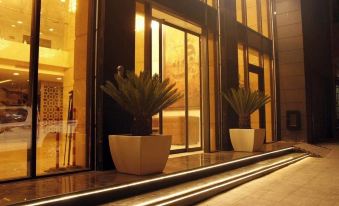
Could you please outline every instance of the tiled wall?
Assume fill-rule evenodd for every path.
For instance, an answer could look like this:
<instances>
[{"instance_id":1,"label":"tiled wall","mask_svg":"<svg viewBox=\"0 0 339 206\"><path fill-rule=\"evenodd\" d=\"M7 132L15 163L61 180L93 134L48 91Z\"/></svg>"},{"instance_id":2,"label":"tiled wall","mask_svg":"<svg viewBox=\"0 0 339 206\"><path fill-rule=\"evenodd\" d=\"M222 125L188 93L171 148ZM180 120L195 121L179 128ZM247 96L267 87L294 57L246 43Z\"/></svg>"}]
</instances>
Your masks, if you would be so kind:
<instances>
[{"instance_id":1,"label":"tiled wall","mask_svg":"<svg viewBox=\"0 0 339 206\"><path fill-rule=\"evenodd\" d=\"M276 4L276 15L277 37L278 49L277 47L279 72L278 73L280 93L281 130L281 136L282 140L305 141L307 128L306 121L306 108L305 85L304 58L303 45L302 20L301 17L301 7L300 0L275 0ZM302 129L299 131L289 131L286 127L286 110L297 110L301 112L301 117Z\"/></svg>"}]
</instances>

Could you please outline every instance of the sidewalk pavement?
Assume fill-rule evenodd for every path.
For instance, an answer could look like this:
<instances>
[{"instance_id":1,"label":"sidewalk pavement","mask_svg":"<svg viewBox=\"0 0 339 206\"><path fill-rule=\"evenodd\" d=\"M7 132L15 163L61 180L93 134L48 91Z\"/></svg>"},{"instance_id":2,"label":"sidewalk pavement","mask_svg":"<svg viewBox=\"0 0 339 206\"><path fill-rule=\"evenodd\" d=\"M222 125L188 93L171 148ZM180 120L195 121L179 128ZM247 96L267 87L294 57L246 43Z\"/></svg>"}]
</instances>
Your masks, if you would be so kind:
<instances>
[{"instance_id":1,"label":"sidewalk pavement","mask_svg":"<svg viewBox=\"0 0 339 206\"><path fill-rule=\"evenodd\" d=\"M318 158L310 157L263 177L242 185L222 194L218 195L199 204L199 206L222 206L226 205L235 206L339 206L339 144L327 144L325 145L321 145L332 150L323 158Z\"/></svg>"}]
</instances>

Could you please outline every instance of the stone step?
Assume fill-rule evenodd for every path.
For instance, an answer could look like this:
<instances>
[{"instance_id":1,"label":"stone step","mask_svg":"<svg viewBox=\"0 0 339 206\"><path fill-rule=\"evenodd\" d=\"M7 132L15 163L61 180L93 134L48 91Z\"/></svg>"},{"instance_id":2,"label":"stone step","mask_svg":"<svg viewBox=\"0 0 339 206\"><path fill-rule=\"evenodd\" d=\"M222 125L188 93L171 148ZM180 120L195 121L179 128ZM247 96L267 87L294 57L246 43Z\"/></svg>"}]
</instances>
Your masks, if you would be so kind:
<instances>
[{"instance_id":1,"label":"stone step","mask_svg":"<svg viewBox=\"0 0 339 206\"><path fill-rule=\"evenodd\" d=\"M130 205L137 205L141 206L154 205L192 205L206 199L231 189L239 185L243 184L252 180L268 174L310 156L308 153L291 153L278 157L262 161L239 168L203 178L163 189L137 196L105 204L106 206L111 205L117 206Z\"/></svg>"},{"instance_id":2,"label":"stone step","mask_svg":"<svg viewBox=\"0 0 339 206\"><path fill-rule=\"evenodd\" d=\"M291 154L298 154L294 147L287 147L289 148L280 149L264 153L256 154L246 157L226 162L223 162L193 169L169 174L161 174L157 176L153 176L145 180L136 181L131 183L96 189L87 190L69 194L60 195L22 203L24 205L94 205L103 204L122 199L135 196L149 192L158 190L192 181L200 181L200 179L226 172L231 172L246 166L256 164L260 165L264 161L268 161L272 159Z\"/></svg>"}]
</instances>

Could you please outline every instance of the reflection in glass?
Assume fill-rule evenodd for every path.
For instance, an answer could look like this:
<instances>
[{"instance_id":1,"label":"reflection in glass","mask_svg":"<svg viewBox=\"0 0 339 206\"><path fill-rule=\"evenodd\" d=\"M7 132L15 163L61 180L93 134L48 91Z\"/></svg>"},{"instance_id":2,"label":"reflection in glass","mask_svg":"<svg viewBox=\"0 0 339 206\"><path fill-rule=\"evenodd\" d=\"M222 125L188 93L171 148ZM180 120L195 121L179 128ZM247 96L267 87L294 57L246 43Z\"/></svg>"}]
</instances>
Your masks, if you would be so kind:
<instances>
[{"instance_id":1,"label":"reflection in glass","mask_svg":"<svg viewBox=\"0 0 339 206\"><path fill-rule=\"evenodd\" d=\"M188 87L187 86L188 94L188 103L187 101L188 107L188 133L189 147L192 148L201 147L201 130L200 125L201 117L200 110L201 112L200 99L200 69L200 40L198 36L187 34L187 63Z\"/></svg>"},{"instance_id":2,"label":"reflection in glass","mask_svg":"<svg viewBox=\"0 0 339 206\"><path fill-rule=\"evenodd\" d=\"M160 47L159 43L160 39L160 26L159 22L153 20L151 24L152 34L152 75L157 74L159 74L159 70L160 56L159 51Z\"/></svg>"},{"instance_id":3,"label":"reflection in glass","mask_svg":"<svg viewBox=\"0 0 339 206\"><path fill-rule=\"evenodd\" d=\"M239 83L239 87L245 87L245 74L244 51L244 46L242 44L238 44L238 67Z\"/></svg>"},{"instance_id":4,"label":"reflection in glass","mask_svg":"<svg viewBox=\"0 0 339 206\"><path fill-rule=\"evenodd\" d=\"M216 107L215 109L216 102L215 87L216 83L215 72L216 74L215 68L216 64L215 57L215 45L214 36L212 32L208 32L208 50L209 78L209 92L210 106L209 110L210 120L210 148L212 152L217 150L216 149Z\"/></svg>"},{"instance_id":5,"label":"reflection in glass","mask_svg":"<svg viewBox=\"0 0 339 206\"><path fill-rule=\"evenodd\" d=\"M251 64L259 67L260 65L260 56L259 52L253 49L249 48L248 49L248 60L249 64Z\"/></svg>"},{"instance_id":6,"label":"reflection in glass","mask_svg":"<svg viewBox=\"0 0 339 206\"><path fill-rule=\"evenodd\" d=\"M242 0L236 0L236 11L237 21L241 23L243 23L243 18L242 5L243 7L242 3Z\"/></svg>"},{"instance_id":7,"label":"reflection in glass","mask_svg":"<svg viewBox=\"0 0 339 206\"><path fill-rule=\"evenodd\" d=\"M259 90L259 75L255 73L249 72L249 85L251 90L254 91ZM260 123L259 110L256 110L255 112L251 114L250 118L251 122L251 128L260 128Z\"/></svg>"},{"instance_id":8,"label":"reflection in glass","mask_svg":"<svg viewBox=\"0 0 339 206\"><path fill-rule=\"evenodd\" d=\"M185 94L185 33L182 31L166 25L162 25L162 29L163 47L162 51L163 55L163 67L162 74L164 79L168 78L176 83L176 87L181 94ZM171 149L182 149L186 147L186 129L185 106L185 98L182 98L167 109L163 111L163 134L172 134L172 145Z\"/></svg>"},{"instance_id":9,"label":"reflection in glass","mask_svg":"<svg viewBox=\"0 0 339 206\"><path fill-rule=\"evenodd\" d=\"M157 74L159 75L159 70L160 56L159 52L160 46L159 42L160 40L160 24L156 21L153 20L151 24L152 36L152 75ZM160 133L160 116L159 114L152 116L152 129L153 133Z\"/></svg>"},{"instance_id":10,"label":"reflection in glass","mask_svg":"<svg viewBox=\"0 0 339 206\"><path fill-rule=\"evenodd\" d=\"M29 69L30 47L29 43L31 30L31 21L32 1L28 0L14 1L5 0L0 2L0 21L1 25L0 34L0 180L10 179L29 176L30 172L28 167L30 158L31 138L31 117L32 113L29 89Z\"/></svg>"},{"instance_id":11,"label":"reflection in glass","mask_svg":"<svg viewBox=\"0 0 339 206\"><path fill-rule=\"evenodd\" d=\"M266 138L266 142L272 142L273 140L272 115L272 101L274 100L270 99L272 100L270 102L265 105L265 118ZM271 96L271 99L272 97L271 86L271 60L269 56L268 55L264 55L264 76L265 94Z\"/></svg>"},{"instance_id":12,"label":"reflection in glass","mask_svg":"<svg viewBox=\"0 0 339 206\"><path fill-rule=\"evenodd\" d=\"M216 7L216 3L215 0L199 0L201 1L212 7Z\"/></svg>"},{"instance_id":13,"label":"reflection in glass","mask_svg":"<svg viewBox=\"0 0 339 206\"><path fill-rule=\"evenodd\" d=\"M144 46L145 28L145 23L144 4L137 2L136 3L136 7L135 26L135 72L138 76L140 72L144 70Z\"/></svg>"},{"instance_id":14,"label":"reflection in glass","mask_svg":"<svg viewBox=\"0 0 339 206\"><path fill-rule=\"evenodd\" d=\"M257 5L257 0L246 0L246 4L247 18L247 26L255 31L259 32L258 27L258 22Z\"/></svg>"},{"instance_id":15,"label":"reflection in glass","mask_svg":"<svg viewBox=\"0 0 339 206\"><path fill-rule=\"evenodd\" d=\"M67 0L63 1L57 0L42 0L41 28L40 33L41 38L49 42L48 46L40 47L39 60L39 94L38 115L37 167L37 174L41 175L81 169L88 167L88 145L86 129L87 91L87 83L86 79L87 75L87 53L88 31L88 15L89 1L85 1Z\"/></svg>"},{"instance_id":16,"label":"reflection in glass","mask_svg":"<svg viewBox=\"0 0 339 206\"><path fill-rule=\"evenodd\" d=\"M207 0L207 4L212 7L216 7L216 5L215 0Z\"/></svg>"},{"instance_id":17,"label":"reflection in glass","mask_svg":"<svg viewBox=\"0 0 339 206\"><path fill-rule=\"evenodd\" d=\"M262 24L262 33L264 36L269 37L269 27L270 29L269 22L269 0L261 0L261 16L262 20L261 18Z\"/></svg>"}]
</instances>

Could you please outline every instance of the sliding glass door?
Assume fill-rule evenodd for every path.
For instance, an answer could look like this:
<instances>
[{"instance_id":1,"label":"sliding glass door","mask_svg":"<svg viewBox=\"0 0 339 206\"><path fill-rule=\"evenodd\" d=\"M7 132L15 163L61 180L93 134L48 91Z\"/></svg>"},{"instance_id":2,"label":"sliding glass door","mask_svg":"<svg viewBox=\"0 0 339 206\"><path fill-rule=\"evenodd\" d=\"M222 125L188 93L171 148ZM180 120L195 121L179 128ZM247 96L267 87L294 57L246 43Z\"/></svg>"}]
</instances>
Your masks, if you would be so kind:
<instances>
[{"instance_id":1,"label":"sliding glass door","mask_svg":"<svg viewBox=\"0 0 339 206\"><path fill-rule=\"evenodd\" d=\"M176 88L185 96L183 98L153 118L153 131L172 135L172 152L182 152L200 150L202 146L201 143L201 101L200 68L200 36L181 28L154 20L152 22L152 74L158 73L163 79L168 78L176 84Z\"/></svg>"}]
</instances>

